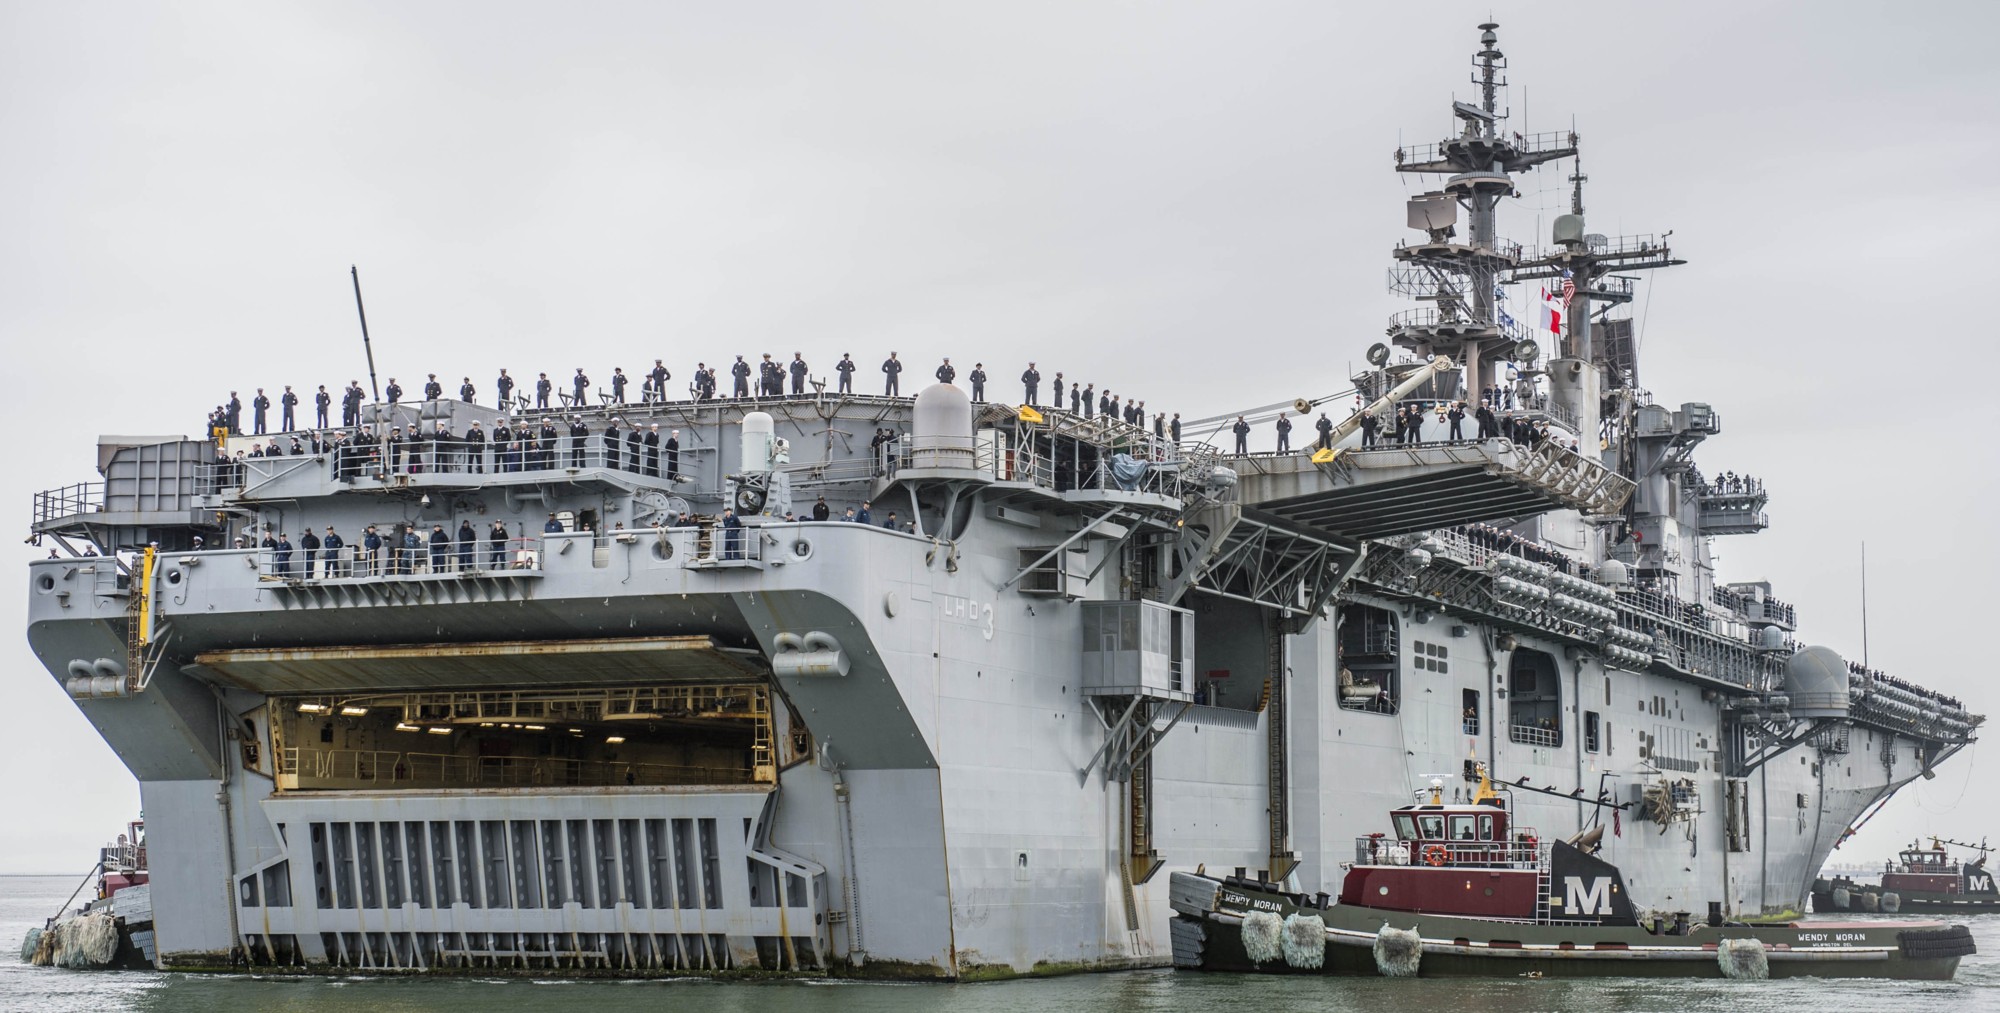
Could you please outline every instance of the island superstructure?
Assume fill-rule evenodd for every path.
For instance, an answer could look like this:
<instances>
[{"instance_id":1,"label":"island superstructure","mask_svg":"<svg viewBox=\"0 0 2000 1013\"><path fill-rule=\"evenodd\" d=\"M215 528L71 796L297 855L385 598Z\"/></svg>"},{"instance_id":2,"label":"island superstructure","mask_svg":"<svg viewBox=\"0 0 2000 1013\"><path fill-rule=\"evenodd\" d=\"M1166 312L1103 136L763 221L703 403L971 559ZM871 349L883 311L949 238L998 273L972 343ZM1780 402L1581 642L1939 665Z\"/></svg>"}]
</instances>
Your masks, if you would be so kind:
<instances>
[{"instance_id":1,"label":"island superstructure","mask_svg":"<svg viewBox=\"0 0 2000 1013\"><path fill-rule=\"evenodd\" d=\"M1706 403L1659 404L1639 383L1627 271L1678 263L1661 238L1606 238L1585 230L1581 187L1542 251L1498 238L1495 206L1519 172L1577 155L1575 135L1521 137L1505 128L1503 57L1489 25L1473 64L1480 101L1453 104L1454 134L1398 153L1398 170L1443 181L1409 208L1418 239L1397 248L1393 285L1429 305L1397 316L1354 384L1362 407L1317 448L1246 456L1059 407L978 403L949 383L904 398L829 393L534 410L443 400L367 405L345 441L303 454L239 459L235 438L102 439L96 481L38 495L31 530L56 557L29 563L29 643L141 784L160 966L649 974L752 969L954 979L1163 964L1171 957L1165 869L1236 868L1299 890L1330 890L1381 812L1435 775L1468 792L1475 764L1522 788L1521 818L1548 831L1612 822L1603 844L1641 909L1753 918L1800 910L1823 858L1868 810L1972 741L1980 720L1952 699L1797 644L1798 617L1769 584L1719 578L1709 546L1766 527L1762 485L1705 480L1694 455L1722 426ZM1487 400L1504 435L1359 447L1361 415L1437 414ZM1559 331L1541 338L1508 311L1508 284L1569 292ZM672 467L601 435L613 419L682 434ZM387 440L392 430L463 433L529 421L533 445ZM332 528L346 544L332 556L279 549L277 536ZM867 504L873 523L791 520L823 496L837 517ZM540 435L576 414L589 436Z\"/></svg>"}]
</instances>

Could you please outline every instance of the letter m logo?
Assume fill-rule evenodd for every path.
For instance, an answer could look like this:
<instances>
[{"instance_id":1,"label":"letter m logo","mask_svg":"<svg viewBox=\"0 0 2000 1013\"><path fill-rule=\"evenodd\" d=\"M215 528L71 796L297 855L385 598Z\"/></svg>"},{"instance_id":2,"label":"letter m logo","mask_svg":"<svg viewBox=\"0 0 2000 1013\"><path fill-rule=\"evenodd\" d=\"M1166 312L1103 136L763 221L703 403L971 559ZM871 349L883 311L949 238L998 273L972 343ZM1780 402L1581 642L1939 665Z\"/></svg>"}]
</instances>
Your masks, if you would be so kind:
<instances>
[{"instance_id":1,"label":"letter m logo","mask_svg":"<svg viewBox=\"0 0 2000 1013\"><path fill-rule=\"evenodd\" d=\"M1586 888L1582 877L1568 876L1565 880L1565 912L1570 915L1611 915L1611 877L1595 877Z\"/></svg>"}]
</instances>

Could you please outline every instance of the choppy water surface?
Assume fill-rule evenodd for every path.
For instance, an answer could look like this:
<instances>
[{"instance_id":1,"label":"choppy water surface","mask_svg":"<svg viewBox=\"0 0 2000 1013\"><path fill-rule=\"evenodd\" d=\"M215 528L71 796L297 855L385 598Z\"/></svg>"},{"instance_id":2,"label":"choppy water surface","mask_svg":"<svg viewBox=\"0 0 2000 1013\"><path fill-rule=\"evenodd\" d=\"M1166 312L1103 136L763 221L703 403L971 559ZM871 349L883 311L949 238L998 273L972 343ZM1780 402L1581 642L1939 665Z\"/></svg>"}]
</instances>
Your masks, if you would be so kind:
<instances>
[{"instance_id":1,"label":"choppy water surface","mask_svg":"<svg viewBox=\"0 0 2000 1013\"><path fill-rule=\"evenodd\" d=\"M706 1013L812 1013L856 1010L925 1013L995 1013L1076 1009L1099 1013L1179 1013L1241 1009L1265 1013L1379 1013L1384 1010L1459 1010L1500 1013L1585 1010L1591 1013L1810 1013L1827 1010L1863 1010L1873 1013L1962 1013L2000 1009L2000 915L1969 919L1982 953L1963 962L1954 983L1808 980L1745 983L1703 980L1433 980L1339 979L1198 975L1153 971L973 985L884 985L843 982L711 983L702 981L586 982L459 979L308 978L60 971L23 965L17 953L22 936L60 906L76 882L42 877L0 877L0 1011L201 1011L366 1011L372 1013L564 1008L609 1013L695 1007Z\"/></svg>"}]
</instances>

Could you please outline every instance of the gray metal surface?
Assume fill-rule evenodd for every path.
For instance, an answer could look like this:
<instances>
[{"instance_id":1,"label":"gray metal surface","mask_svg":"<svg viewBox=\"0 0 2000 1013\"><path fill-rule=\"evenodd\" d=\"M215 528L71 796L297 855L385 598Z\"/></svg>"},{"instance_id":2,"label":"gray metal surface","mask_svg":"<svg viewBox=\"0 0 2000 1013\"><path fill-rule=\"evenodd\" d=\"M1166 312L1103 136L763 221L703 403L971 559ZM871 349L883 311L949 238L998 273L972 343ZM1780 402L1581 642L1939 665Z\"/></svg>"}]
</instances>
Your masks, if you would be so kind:
<instances>
[{"instance_id":1,"label":"gray metal surface","mask_svg":"<svg viewBox=\"0 0 2000 1013\"><path fill-rule=\"evenodd\" d=\"M827 395L588 408L589 438L560 435L524 455L425 443L421 463L379 440L386 425L523 421L457 401L369 407L375 432L324 452L239 461L240 444L123 443L102 462L106 483L64 487L37 501L33 532L81 554L29 564L29 644L143 785L161 965L219 968L234 958L304 966L664 973L755 968L943 978L1161 964L1199 940L1169 933L1179 870L1244 868L1306 891L1333 890L1353 845L1414 787L1480 759L1500 778L1561 789L1520 799L1521 821L1561 838L1603 815L1586 797L1655 799L1656 826L1605 842L1639 905L1747 916L1799 909L1823 856L1864 811L1972 741L1981 718L1923 688L1820 656L1812 701L1792 700L1784 676L1799 618L1765 586L1720 583L1707 538L1760 528L1764 492L1713 492L1692 456L1721 426L1706 404L1665 408L1635 387L1636 348L1610 366L1584 355L1581 379L1523 379L1521 418L1550 424L1548 439L1492 439L1241 457L1114 420L924 393L925 400ZM1473 233L1402 248L1402 261L1449 263L1486 286L1533 261L1496 235L1492 208L1510 173L1574 154L1574 137L1518 138L1497 127L1491 86L1459 138L1401 154L1403 171L1443 171L1477 157L1484 169L1455 190ZM1404 347L1459 356L1428 393L1487 387L1507 335L1476 285L1470 297L1398 323ZM659 466L600 437L612 416L682 432L678 463ZM412 841L431 859L480 866L457 900L417 897ZM451 533L400 557L360 548L366 526ZM332 526L348 547L308 567L296 538ZM800 520L822 495L834 516L868 505L872 524ZM1572 402L1601 393L1615 406L1602 431ZM1663 250L1637 242L1584 252L1658 261ZM1411 387L1409 405L1433 414L1448 404ZM1830 707L1845 669L1847 710Z\"/></svg>"}]
</instances>

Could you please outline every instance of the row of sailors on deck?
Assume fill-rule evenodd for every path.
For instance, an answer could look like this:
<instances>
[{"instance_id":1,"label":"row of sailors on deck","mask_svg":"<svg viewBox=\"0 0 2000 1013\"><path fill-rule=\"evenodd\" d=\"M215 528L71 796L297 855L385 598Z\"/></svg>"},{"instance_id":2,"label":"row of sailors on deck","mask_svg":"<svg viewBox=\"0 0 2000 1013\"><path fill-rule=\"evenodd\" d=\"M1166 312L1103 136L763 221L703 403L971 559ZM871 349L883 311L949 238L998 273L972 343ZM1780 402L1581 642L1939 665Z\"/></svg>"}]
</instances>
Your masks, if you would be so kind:
<instances>
[{"instance_id":1,"label":"row of sailors on deck","mask_svg":"<svg viewBox=\"0 0 2000 1013\"><path fill-rule=\"evenodd\" d=\"M1752 494L1762 491L1762 483L1760 479L1725 471L1715 478L1712 482L1705 477L1697 475L1699 493L1703 495L1716 494Z\"/></svg>"},{"instance_id":2,"label":"row of sailors on deck","mask_svg":"<svg viewBox=\"0 0 2000 1013\"><path fill-rule=\"evenodd\" d=\"M418 524L397 524L385 535L377 525L367 525L359 543L351 548L330 524L322 537L307 527L295 543L288 532L264 526L259 546L269 554L271 575L284 579L329 579L391 575L460 573L531 566L529 540L511 535L504 521L493 520L483 540L470 519L460 519L454 532L440 521L425 535ZM722 559L744 559L743 522L733 509L727 508L709 523L722 531ZM830 506L822 495L804 516L788 511L779 519L786 523L833 520ZM875 526L871 502L865 501L857 508L846 508L840 521ZM914 533L915 525L891 510L878 526L895 532ZM684 510L665 526L669 528L703 528L704 522ZM556 513L549 513L542 533L563 534L571 530ZM244 537L237 537L236 548L247 548ZM618 523L613 531L622 532L625 525ZM197 536L195 550L202 548Z\"/></svg>"},{"instance_id":3,"label":"row of sailors on deck","mask_svg":"<svg viewBox=\"0 0 2000 1013\"><path fill-rule=\"evenodd\" d=\"M1888 675L1883 671L1869 668L1849 660L1847 665L1851 673L1879 682L1902 689L1919 696L1932 698L1947 706L1962 709L1963 704L1957 699Z\"/></svg>"},{"instance_id":4,"label":"row of sailors on deck","mask_svg":"<svg viewBox=\"0 0 2000 1013\"><path fill-rule=\"evenodd\" d=\"M1548 395L1532 387L1521 385L1517 378L1516 382L1494 385L1482 388L1480 402L1497 411L1510 411L1517 408L1539 410L1547 409ZM1514 374L1514 369L1510 367L1510 374Z\"/></svg>"},{"instance_id":5,"label":"row of sailors on deck","mask_svg":"<svg viewBox=\"0 0 2000 1013\"><path fill-rule=\"evenodd\" d=\"M329 579L353 576L405 575L420 572L470 571L480 566L480 535L469 520L461 520L454 535L441 523L433 524L428 536L419 532L417 524L397 525L385 536L376 525L368 525L353 554L333 526L326 526L323 538L307 528L295 544L287 532L266 526L259 546L269 553L272 574L280 578ZM509 543L513 540L503 522L495 520L486 536L485 569L506 569L509 565Z\"/></svg>"},{"instance_id":6,"label":"row of sailors on deck","mask_svg":"<svg viewBox=\"0 0 2000 1013\"><path fill-rule=\"evenodd\" d=\"M608 391L597 389L582 367L577 369L563 392L547 373L540 373L531 387L521 385L502 367L494 383L499 407L543 412L588 407L594 389L602 405L626 405L630 379L621 367L613 369ZM810 381L810 367L800 352L787 364L780 364L767 352L755 366L739 354L727 368L734 398L778 397L790 395L805 395L809 384L824 387L825 379ZM1100 397L1094 384L1065 383L1063 372L1054 373L1052 408L1061 410L1067 393L1070 411L1086 415L1109 415L1143 427L1147 418L1143 401L1127 405L1107 388ZM279 432L296 432L300 395L288 384L275 402L259 387L250 402L250 435L266 435L272 406L280 408ZM244 404L237 391L231 391L226 402L215 407L208 417L208 428L244 436ZM368 394L355 379L338 394L342 428L358 426ZM724 369L710 367L698 362L688 393L692 401L717 399ZM654 367L640 378L641 403L665 402L671 373L658 358ZM1042 374L1032 361L1020 376L1026 406L1041 407ZM893 351L881 366L885 396L898 396L904 364ZM312 395L316 428L327 429L335 395L322 384ZM835 366L838 393L851 394L858 364L846 352ZM985 402L988 375L982 363L976 363L966 376L975 402ZM423 389L424 400L443 400L447 394L436 374L429 374ZM933 372L939 382L955 383L959 372L947 356ZM478 387L467 375L458 388L458 400L477 404ZM397 379L391 376L385 390L387 404L400 404L406 391ZM1164 415L1156 417L1156 429L1165 427Z\"/></svg>"},{"instance_id":7,"label":"row of sailors on deck","mask_svg":"<svg viewBox=\"0 0 2000 1013\"><path fill-rule=\"evenodd\" d=\"M489 433L475 420L461 436L440 420L429 434L416 427L394 427L379 441L372 426L363 426L351 440L346 430L309 431L291 438L288 452L275 438L231 458L218 451L217 485L224 488L242 484L244 464L256 459L325 454L333 456L336 477L346 480L371 472L422 473L427 468L437 472L501 473L563 468L600 467L678 481L681 477L679 429L669 429L663 438L658 423L643 427L614 418L596 435L580 418L573 417L568 424L566 448L554 419L544 420L539 427L525 421L511 427L503 419Z\"/></svg>"},{"instance_id":8,"label":"row of sailors on deck","mask_svg":"<svg viewBox=\"0 0 2000 1013\"><path fill-rule=\"evenodd\" d=\"M1439 402L1432 406L1399 404L1393 416L1362 415L1359 425L1362 448L1371 448L1388 441L1380 432L1385 424L1393 422L1395 443L1402 446L1424 444L1423 427L1427 417L1434 412L1438 423L1448 425L1446 443L1464 442L1463 423L1468 416L1466 402ZM1483 403L1471 413L1477 425L1477 439L1505 437L1516 443L1532 447L1552 437L1547 420L1532 421L1524 417L1499 416ZM1291 435L1295 425L1286 413L1280 413L1275 422L1277 453L1288 453L1292 450ZM1253 426L1240 414L1232 427L1237 455L1249 454L1248 442ZM1314 448L1330 448L1335 424L1323 411L1313 425L1319 435ZM1175 417L1175 441L1179 440L1178 416Z\"/></svg>"},{"instance_id":9,"label":"row of sailors on deck","mask_svg":"<svg viewBox=\"0 0 2000 1013\"><path fill-rule=\"evenodd\" d=\"M1474 524L1454 526L1450 530L1466 538L1472 545L1492 551L1515 556L1553 568L1564 573L1577 573L1580 568L1576 560L1566 554L1508 530L1484 524Z\"/></svg>"}]
</instances>

